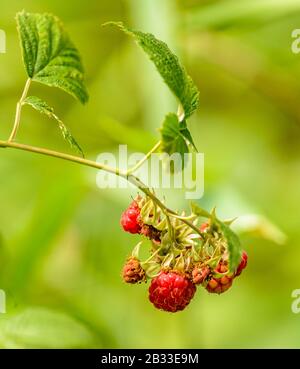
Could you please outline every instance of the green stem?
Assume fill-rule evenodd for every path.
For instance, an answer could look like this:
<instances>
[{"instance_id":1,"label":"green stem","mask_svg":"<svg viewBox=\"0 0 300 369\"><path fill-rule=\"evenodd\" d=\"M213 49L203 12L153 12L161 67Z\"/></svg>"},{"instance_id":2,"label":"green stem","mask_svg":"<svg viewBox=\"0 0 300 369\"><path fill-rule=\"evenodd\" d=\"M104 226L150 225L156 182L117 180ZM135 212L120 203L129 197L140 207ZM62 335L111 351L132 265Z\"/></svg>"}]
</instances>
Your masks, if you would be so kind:
<instances>
[{"instance_id":1,"label":"green stem","mask_svg":"<svg viewBox=\"0 0 300 369\"><path fill-rule=\"evenodd\" d=\"M21 97L17 104L16 109L15 119L14 124L12 131L8 140L10 142L14 140L17 134L18 129L20 124L21 115L23 102L24 102L26 98L30 87L31 81L30 77L29 79L27 79L23 92Z\"/></svg>"},{"instance_id":2,"label":"green stem","mask_svg":"<svg viewBox=\"0 0 300 369\"><path fill-rule=\"evenodd\" d=\"M14 142L6 141L0 141L0 147L5 148L14 148L14 149L26 151L47 156L53 157L69 161L102 170L119 175L118 169L112 168L108 166L100 164L96 162L84 159L83 158L67 154L46 149L27 145Z\"/></svg>"},{"instance_id":3,"label":"green stem","mask_svg":"<svg viewBox=\"0 0 300 369\"><path fill-rule=\"evenodd\" d=\"M128 175L132 173L133 173L144 164L154 152L158 150L162 143L163 142L159 141L158 142L138 163L133 167L128 169L126 173Z\"/></svg>"}]
</instances>

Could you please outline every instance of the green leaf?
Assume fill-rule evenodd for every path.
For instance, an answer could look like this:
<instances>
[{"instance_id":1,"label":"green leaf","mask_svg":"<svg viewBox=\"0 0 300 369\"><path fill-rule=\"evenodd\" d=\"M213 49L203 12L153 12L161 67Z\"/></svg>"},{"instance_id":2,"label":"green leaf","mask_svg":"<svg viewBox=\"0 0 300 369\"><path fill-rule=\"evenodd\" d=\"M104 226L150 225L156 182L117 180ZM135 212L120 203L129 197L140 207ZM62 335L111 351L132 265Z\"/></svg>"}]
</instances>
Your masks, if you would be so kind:
<instances>
[{"instance_id":1,"label":"green leaf","mask_svg":"<svg viewBox=\"0 0 300 369\"><path fill-rule=\"evenodd\" d=\"M156 67L163 79L170 89L178 99L183 109L184 113L180 120L186 119L193 114L193 112L197 109L198 105L199 92L193 81L179 61L177 57L169 48L167 44L157 39L154 35L126 28L121 22L110 22L106 24L111 24L117 26L126 33L134 37L137 42L147 54Z\"/></svg>"},{"instance_id":2,"label":"green leaf","mask_svg":"<svg viewBox=\"0 0 300 369\"><path fill-rule=\"evenodd\" d=\"M185 138L189 145L190 145L195 149L193 150L198 151L196 147L191 134L187 127L186 122L186 120L185 120L181 122L180 123L180 131L181 133Z\"/></svg>"},{"instance_id":3,"label":"green leaf","mask_svg":"<svg viewBox=\"0 0 300 369\"><path fill-rule=\"evenodd\" d=\"M54 114L54 110L45 102L41 99L35 96L30 96L26 98L23 103L25 105L29 105L41 113L46 115L50 118L59 121L59 118Z\"/></svg>"},{"instance_id":4,"label":"green leaf","mask_svg":"<svg viewBox=\"0 0 300 369\"><path fill-rule=\"evenodd\" d=\"M56 120L63 136L66 141L69 142L70 146L75 149L80 153L80 155L84 157L84 154L81 148L69 130L64 124L55 114L53 108L52 108L45 102L41 99L35 96L29 96L24 100L23 104L25 105L29 105L41 113L46 115L51 119L52 119Z\"/></svg>"},{"instance_id":5,"label":"green leaf","mask_svg":"<svg viewBox=\"0 0 300 369\"><path fill-rule=\"evenodd\" d=\"M7 314L0 318L0 346L3 348L87 348L95 345L96 338L89 331L85 326L71 317L63 313L47 309L34 307L35 308L28 308L22 311L12 314Z\"/></svg>"},{"instance_id":6,"label":"green leaf","mask_svg":"<svg viewBox=\"0 0 300 369\"><path fill-rule=\"evenodd\" d=\"M162 143L162 150L170 155L177 152L182 155L189 152L188 144L189 145L193 146L195 150L197 150L194 143L191 135L186 125L186 121L179 122L178 116L173 113L169 113L165 118L161 129Z\"/></svg>"},{"instance_id":7,"label":"green leaf","mask_svg":"<svg viewBox=\"0 0 300 369\"><path fill-rule=\"evenodd\" d=\"M240 262L242 254L242 249L240 241L238 236L234 233L230 227L223 222L216 220L216 222L220 228L221 232L222 230L223 235L227 242L227 244L229 255L229 263L230 271L233 272L235 271Z\"/></svg>"},{"instance_id":8,"label":"green leaf","mask_svg":"<svg viewBox=\"0 0 300 369\"><path fill-rule=\"evenodd\" d=\"M86 103L88 99L88 94L84 82L83 68L80 56L78 51L74 46L58 18L50 14L44 14L28 13L23 11L18 13L16 17L18 30L21 43L24 63L28 77L37 82L53 87L58 87L76 98L82 103Z\"/></svg>"},{"instance_id":9,"label":"green leaf","mask_svg":"<svg viewBox=\"0 0 300 369\"><path fill-rule=\"evenodd\" d=\"M180 156L181 165L179 165L179 158L177 163L175 158L174 168L171 168L177 170L183 168L184 164L184 154L189 152L188 144L185 136L181 130L181 124L178 119L178 116L174 113L169 113L165 118L161 130L161 137L162 143L161 150L166 153L170 155L178 153Z\"/></svg>"}]
</instances>

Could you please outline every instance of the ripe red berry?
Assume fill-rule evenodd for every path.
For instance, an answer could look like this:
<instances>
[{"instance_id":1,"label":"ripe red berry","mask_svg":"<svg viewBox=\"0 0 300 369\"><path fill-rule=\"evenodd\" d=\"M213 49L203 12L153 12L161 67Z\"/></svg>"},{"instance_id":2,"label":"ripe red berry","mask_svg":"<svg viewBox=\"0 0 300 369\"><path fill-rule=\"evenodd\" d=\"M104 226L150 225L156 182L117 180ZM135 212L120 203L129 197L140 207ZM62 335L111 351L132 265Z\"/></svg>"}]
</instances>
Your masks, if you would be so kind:
<instances>
[{"instance_id":1,"label":"ripe red berry","mask_svg":"<svg viewBox=\"0 0 300 369\"><path fill-rule=\"evenodd\" d=\"M133 201L130 205L126 211L124 211L121 217L121 224L124 230L125 231L134 234L140 233L141 229L141 225L139 223L140 209L136 201Z\"/></svg>"},{"instance_id":2,"label":"ripe red berry","mask_svg":"<svg viewBox=\"0 0 300 369\"><path fill-rule=\"evenodd\" d=\"M244 268L245 269L247 265L248 257L247 253L244 251L243 250L241 261L237 268L235 275L235 276L239 276L242 272Z\"/></svg>"},{"instance_id":3,"label":"ripe red berry","mask_svg":"<svg viewBox=\"0 0 300 369\"><path fill-rule=\"evenodd\" d=\"M166 311L171 312L176 312L184 309L189 303L193 297L195 293L196 289L195 285L185 276L177 273L178 272L162 272L152 280L149 290L149 300L153 303L156 308Z\"/></svg>"},{"instance_id":4,"label":"ripe red berry","mask_svg":"<svg viewBox=\"0 0 300 369\"><path fill-rule=\"evenodd\" d=\"M132 258L129 258L124 266L122 274L123 278L123 280L127 283L129 283L134 284L145 280L145 273L140 264L139 260L134 257L130 257Z\"/></svg>"},{"instance_id":5,"label":"ripe red berry","mask_svg":"<svg viewBox=\"0 0 300 369\"><path fill-rule=\"evenodd\" d=\"M195 266L192 272L192 280L194 284L201 284L207 277L210 273L210 268L207 266L203 266L201 267Z\"/></svg>"}]
</instances>

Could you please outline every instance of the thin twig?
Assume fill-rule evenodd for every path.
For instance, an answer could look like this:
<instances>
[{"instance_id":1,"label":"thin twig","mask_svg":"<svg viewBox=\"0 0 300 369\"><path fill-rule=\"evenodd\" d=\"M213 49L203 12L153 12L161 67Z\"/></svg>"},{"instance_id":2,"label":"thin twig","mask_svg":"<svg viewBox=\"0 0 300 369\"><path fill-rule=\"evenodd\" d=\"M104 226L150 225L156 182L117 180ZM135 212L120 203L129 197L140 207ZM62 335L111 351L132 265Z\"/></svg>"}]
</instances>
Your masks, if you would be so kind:
<instances>
[{"instance_id":1,"label":"thin twig","mask_svg":"<svg viewBox=\"0 0 300 369\"><path fill-rule=\"evenodd\" d=\"M17 134L18 129L20 124L21 114L23 102L24 102L26 98L30 87L31 81L30 77L29 79L27 79L23 92L21 97L17 104L16 109L15 119L14 124L12 131L8 140L10 142L14 140Z\"/></svg>"},{"instance_id":2,"label":"thin twig","mask_svg":"<svg viewBox=\"0 0 300 369\"><path fill-rule=\"evenodd\" d=\"M158 141L154 147L139 161L136 165L131 168L128 169L126 173L128 175L135 172L138 169L145 163L154 152L158 150L162 143L161 141Z\"/></svg>"}]
</instances>

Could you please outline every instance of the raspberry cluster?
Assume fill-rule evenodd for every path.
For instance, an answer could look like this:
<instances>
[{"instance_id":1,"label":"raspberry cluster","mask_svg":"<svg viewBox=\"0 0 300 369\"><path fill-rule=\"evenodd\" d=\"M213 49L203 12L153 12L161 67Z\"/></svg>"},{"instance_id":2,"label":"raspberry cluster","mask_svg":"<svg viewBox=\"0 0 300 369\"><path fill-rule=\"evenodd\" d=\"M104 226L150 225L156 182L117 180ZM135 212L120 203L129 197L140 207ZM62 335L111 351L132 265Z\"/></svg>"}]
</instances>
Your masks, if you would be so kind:
<instances>
[{"instance_id":1,"label":"raspberry cluster","mask_svg":"<svg viewBox=\"0 0 300 369\"><path fill-rule=\"evenodd\" d=\"M194 296L198 285L202 286L210 293L222 294L232 286L234 279L240 275L247 265L248 257L246 251L242 252L239 264L232 270L230 266L230 256L228 248L228 242L214 214L207 221L199 226L199 230L196 234L194 228L182 223L179 218L167 218L150 199L137 197L122 215L121 222L124 231L134 234L139 234L151 240L152 246L150 259L141 262L138 255L141 242L136 247L123 268L122 276L124 281L132 284L145 282L150 278L149 300L158 309L170 312L175 312L185 309ZM191 214L193 225L197 223L199 216Z\"/></svg>"}]
</instances>

